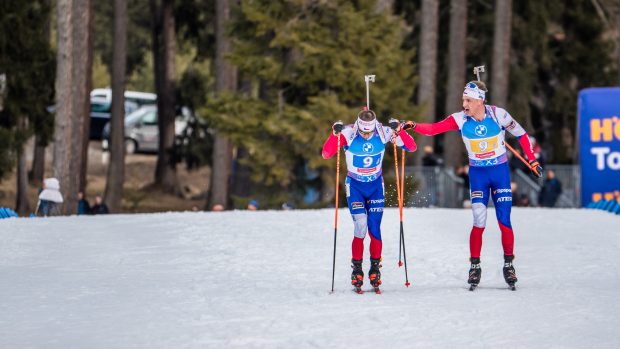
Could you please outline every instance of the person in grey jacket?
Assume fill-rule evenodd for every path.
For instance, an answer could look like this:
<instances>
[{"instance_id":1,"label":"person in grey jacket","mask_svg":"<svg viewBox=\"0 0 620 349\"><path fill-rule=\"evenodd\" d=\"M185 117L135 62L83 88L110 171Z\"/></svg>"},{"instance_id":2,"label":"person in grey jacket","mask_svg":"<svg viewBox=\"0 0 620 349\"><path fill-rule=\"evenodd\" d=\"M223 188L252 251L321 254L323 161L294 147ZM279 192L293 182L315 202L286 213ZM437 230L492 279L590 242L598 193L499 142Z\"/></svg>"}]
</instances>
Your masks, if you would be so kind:
<instances>
[{"instance_id":1,"label":"person in grey jacket","mask_svg":"<svg viewBox=\"0 0 620 349\"><path fill-rule=\"evenodd\" d=\"M63 197L60 192L60 188L59 181L55 178L48 178L44 180L43 186L43 190L39 193L39 201L37 207L36 215L41 216L55 216L61 214L61 209L63 201Z\"/></svg>"}]
</instances>

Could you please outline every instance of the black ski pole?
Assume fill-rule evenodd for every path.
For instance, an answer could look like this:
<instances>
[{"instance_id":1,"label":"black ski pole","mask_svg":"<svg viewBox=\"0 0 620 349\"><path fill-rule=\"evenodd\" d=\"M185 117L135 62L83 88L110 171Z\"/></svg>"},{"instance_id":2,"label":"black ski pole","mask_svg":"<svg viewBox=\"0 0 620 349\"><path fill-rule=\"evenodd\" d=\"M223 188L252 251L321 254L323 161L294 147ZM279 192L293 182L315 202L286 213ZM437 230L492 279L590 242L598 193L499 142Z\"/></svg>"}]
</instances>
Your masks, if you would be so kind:
<instances>
[{"instance_id":1,"label":"black ski pole","mask_svg":"<svg viewBox=\"0 0 620 349\"><path fill-rule=\"evenodd\" d=\"M331 292L334 292L335 269L336 249L337 234L338 220L338 212L339 202L338 204L339 196L339 181L340 159L340 134L338 134L337 149L336 179L335 200L335 207L334 230L334 234L333 257L332 283Z\"/></svg>"}]
</instances>

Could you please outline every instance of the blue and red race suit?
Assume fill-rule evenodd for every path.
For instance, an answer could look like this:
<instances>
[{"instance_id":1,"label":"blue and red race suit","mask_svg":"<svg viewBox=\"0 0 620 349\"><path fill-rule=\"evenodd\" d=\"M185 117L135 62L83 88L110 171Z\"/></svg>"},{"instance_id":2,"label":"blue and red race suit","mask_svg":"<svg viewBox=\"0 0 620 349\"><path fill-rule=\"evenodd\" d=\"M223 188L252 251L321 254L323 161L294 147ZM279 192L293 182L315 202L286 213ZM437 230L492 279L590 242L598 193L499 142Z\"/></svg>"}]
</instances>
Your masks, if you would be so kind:
<instances>
[{"instance_id":1,"label":"blue and red race suit","mask_svg":"<svg viewBox=\"0 0 620 349\"><path fill-rule=\"evenodd\" d=\"M412 137L405 132L396 133L390 128L378 123L374 132L367 140L359 133L355 124L346 126L338 136L332 134L326 141L322 150L322 156L326 159L333 157L338 152L338 138L340 138L340 146L345 149L346 162L348 171L346 181L346 193L349 210L354 222L354 236L352 244L352 259L360 261L363 257L364 246L363 241L368 231L371 239L370 248L370 256L374 259L380 259L382 250L381 233L380 229L385 199L382 172L382 164L385 152L385 144L393 140L398 146L410 152L415 151L417 147Z\"/></svg>"},{"instance_id":2,"label":"blue and red race suit","mask_svg":"<svg viewBox=\"0 0 620 349\"><path fill-rule=\"evenodd\" d=\"M505 141L505 130L518 138L521 146L529 160L536 160L527 133L519 123L504 109L489 105L485 105L485 117L482 121L478 121L463 111L450 115L440 122L429 124L416 124L415 132L430 136L453 130L460 131L468 153L469 159L470 194L473 213L473 225L470 236L470 252L472 258L479 258L482 244L482 234L486 225L488 200L490 195L493 200L502 237L503 250L506 256L512 256L514 248L514 235L510 219L512 203L512 194L510 182L510 173L507 161Z\"/></svg>"}]
</instances>

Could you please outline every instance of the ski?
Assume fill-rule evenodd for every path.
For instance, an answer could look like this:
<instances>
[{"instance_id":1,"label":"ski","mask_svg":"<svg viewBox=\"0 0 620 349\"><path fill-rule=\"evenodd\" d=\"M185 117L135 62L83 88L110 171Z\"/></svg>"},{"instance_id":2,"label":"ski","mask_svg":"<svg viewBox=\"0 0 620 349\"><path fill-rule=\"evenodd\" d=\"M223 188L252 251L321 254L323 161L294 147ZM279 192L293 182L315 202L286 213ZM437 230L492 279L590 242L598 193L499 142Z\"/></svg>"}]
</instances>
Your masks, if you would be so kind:
<instances>
[{"instance_id":1,"label":"ski","mask_svg":"<svg viewBox=\"0 0 620 349\"><path fill-rule=\"evenodd\" d=\"M364 294L364 291L360 288L362 287L354 287L353 291L357 293L358 294Z\"/></svg>"},{"instance_id":2,"label":"ski","mask_svg":"<svg viewBox=\"0 0 620 349\"><path fill-rule=\"evenodd\" d=\"M477 287L479 285L475 284L471 284L469 288L469 291L474 291Z\"/></svg>"}]
</instances>

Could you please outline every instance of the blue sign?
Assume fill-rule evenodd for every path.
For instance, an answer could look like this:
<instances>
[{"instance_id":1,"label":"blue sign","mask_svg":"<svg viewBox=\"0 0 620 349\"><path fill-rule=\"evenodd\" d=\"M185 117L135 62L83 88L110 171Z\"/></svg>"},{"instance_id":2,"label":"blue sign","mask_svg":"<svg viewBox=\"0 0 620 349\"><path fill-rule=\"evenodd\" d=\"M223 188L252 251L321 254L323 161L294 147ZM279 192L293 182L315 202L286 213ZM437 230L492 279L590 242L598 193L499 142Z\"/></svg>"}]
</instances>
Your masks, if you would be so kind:
<instances>
[{"instance_id":1,"label":"blue sign","mask_svg":"<svg viewBox=\"0 0 620 349\"><path fill-rule=\"evenodd\" d=\"M593 202L604 201L620 201L620 87L614 88L590 88L580 91L579 96L578 116L580 145L581 181L581 202L584 207Z\"/></svg>"}]
</instances>

